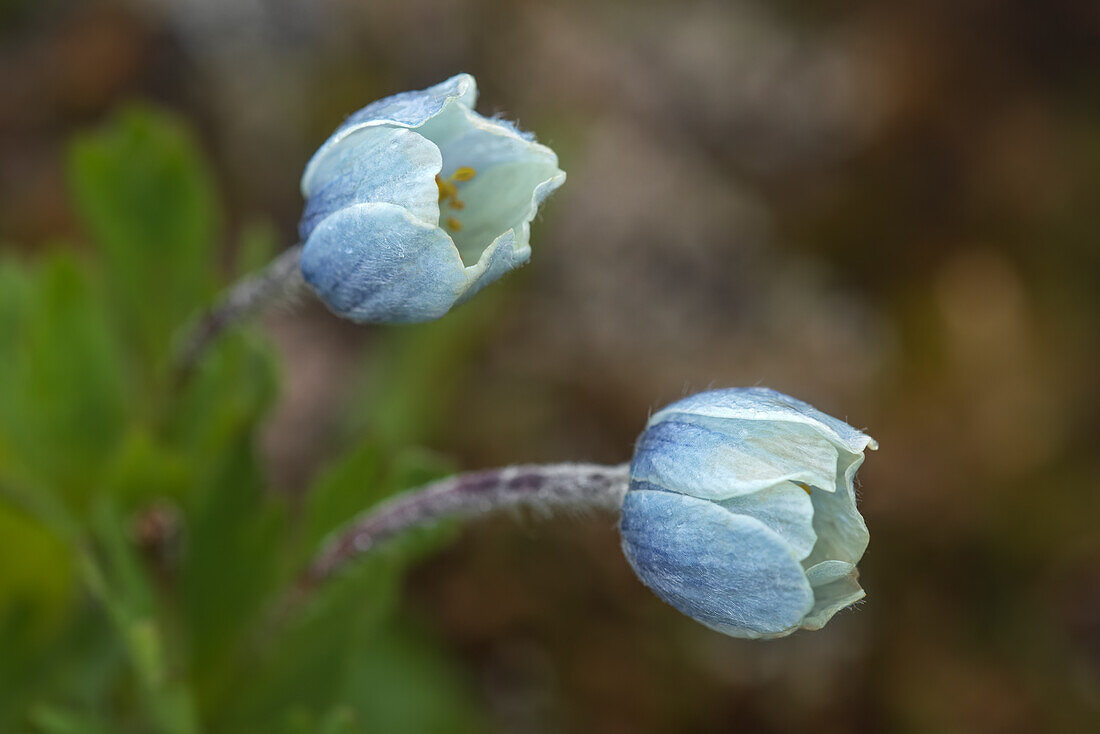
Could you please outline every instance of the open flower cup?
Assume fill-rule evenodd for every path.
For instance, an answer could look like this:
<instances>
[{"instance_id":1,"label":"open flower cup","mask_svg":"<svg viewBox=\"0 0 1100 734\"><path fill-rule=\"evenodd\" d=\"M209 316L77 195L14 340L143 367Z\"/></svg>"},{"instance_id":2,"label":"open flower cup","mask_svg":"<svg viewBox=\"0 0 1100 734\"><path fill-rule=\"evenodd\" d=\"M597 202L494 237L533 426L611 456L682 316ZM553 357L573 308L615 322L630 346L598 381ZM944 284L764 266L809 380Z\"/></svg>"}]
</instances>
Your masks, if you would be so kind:
<instances>
[{"instance_id":1,"label":"open flower cup","mask_svg":"<svg viewBox=\"0 0 1100 734\"><path fill-rule=\"evenodd\" d=\"M473 110L478 93L473 76L461 74L425 90L402 93L374 102L348 118L317 151L306 167L300 186L307 201L299 229L303 244L301 274L327 306L338 315L360 322L417 322L435 319L530 257L530 225L542 201L566 180L555 153L507 121L484 117Z\"/></svg>"}]
</instances>

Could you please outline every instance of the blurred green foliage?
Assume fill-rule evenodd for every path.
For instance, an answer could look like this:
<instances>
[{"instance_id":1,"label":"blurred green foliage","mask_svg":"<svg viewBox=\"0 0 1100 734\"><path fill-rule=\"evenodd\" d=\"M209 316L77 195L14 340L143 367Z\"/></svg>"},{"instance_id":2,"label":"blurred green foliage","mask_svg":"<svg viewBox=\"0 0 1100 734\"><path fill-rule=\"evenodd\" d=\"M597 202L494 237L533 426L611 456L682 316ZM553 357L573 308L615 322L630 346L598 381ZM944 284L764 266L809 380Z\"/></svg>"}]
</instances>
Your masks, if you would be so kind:
<instances>
[{"instance_id":1,"label":"blurred green foliage","mask_svg":"<svg viewBox=\"0 0 1100 734\"><path fill-rule=\"evenodd\" d=\"M432 412L422 404L425 382L462 356L445 330L395 335L372 391L387 398L381 428L352 427L347 455L337 460L299 497L270 491L255 449L259 424L278 394L278 370L271 349L253 332L224 337L185 383L171 379L170 360L174 334L220 286L212 257L220 228L218 197L197 147L178 121L153 109L134 106L72 144L68 179L94 248L88 257L59 246L35 263L0 257L0 731L67 732L269 732L460 731L478 728L479 714L461 678L415 623L397 613L401 575L409 563L449 537L446 528L430 529L395 542L326 586L288 617L275 611L312 553L337 526L389 494L447 473L446 462L424 450L396 448L423 438L414 423ZM241 265L251 267L270 250L271 234L258 228L243 236ZM414 354L418 370L400 369L406 355Z\"/></svg>"}]
</instances>

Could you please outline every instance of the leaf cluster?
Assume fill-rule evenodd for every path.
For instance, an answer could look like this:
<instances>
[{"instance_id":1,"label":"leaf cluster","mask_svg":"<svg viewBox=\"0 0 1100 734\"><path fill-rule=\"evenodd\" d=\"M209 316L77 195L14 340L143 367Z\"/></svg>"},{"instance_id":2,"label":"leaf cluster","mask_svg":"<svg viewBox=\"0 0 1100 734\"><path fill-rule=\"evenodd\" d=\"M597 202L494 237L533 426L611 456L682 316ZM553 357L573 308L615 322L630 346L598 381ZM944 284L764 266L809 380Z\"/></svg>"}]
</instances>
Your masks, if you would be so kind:
<instances>
[{"instance_id":1,"label":"leaf cluster","mask_svg":"<svg viewBox=\"0 0 1100 734\"><path fill-rule=\"evenodd\" d=\"M174 117L154 109L133 106L71 144L68 164L73 202L86 227L88 247L55 245L31 262L0 252L0 732L253 732L458 731L475 727L479 715L456 669L400 607L400 581L407 566L450 536L440 527L392 544L325 587L289 619L276 612L306 562L326 536L355 514L392 493L446 473L446 462L424 450L393 448L416 443L426 382L460 355L425 342L447 344L447 334L395 335L371 393L388 396L383 407L393 431L356 428L341 455L304 491L275 491L256 450L258 433L279 392L279 368L272 349L256 332L237 331L220 340L186 382L174 378L170 362L181 328L224 284L215 260L223 223L212 175L189 132ZM401 354L429 355L420 371L400 370ZM242 249L253 262L257 245L271 251L270 239L252 237Z\"/></svg>"}]
</instances>

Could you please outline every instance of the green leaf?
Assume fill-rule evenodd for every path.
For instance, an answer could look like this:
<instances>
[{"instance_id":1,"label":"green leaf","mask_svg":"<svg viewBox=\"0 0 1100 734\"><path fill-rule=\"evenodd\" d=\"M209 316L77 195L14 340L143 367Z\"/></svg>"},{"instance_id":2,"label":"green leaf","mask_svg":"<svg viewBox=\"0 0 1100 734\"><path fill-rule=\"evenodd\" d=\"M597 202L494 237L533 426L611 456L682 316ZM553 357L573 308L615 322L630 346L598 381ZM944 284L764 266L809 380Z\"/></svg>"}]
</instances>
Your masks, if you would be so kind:
<instances>
[{"instance_id":1,"label":"green leaf","mask_svg":"<svg viewBox=\"0 0 1100 734\"><path fill-rule=\"evenodd\" d=\"M172 334L211 293L214 282L211 258L220 220L211 174L198 149L181 124L167 113L136 105L120 112L102 129L79 137L72 143L69 160L69 175L74 201L102 255L115 313L149 367L166 357Z\"/></svg>"},{"instance_id":2,"label":"green leaf","mask_svg":"<svg viewBox=\"0 0 1100 734\"><path fill-rule=\"evenodd\" d=\"M27 623L20 631L21 644L30 646L39 643L58 630L72 611L74 592L74 576L69 550L58 537L24 515L14 512L0 500L0 629L17 616L25 616ZM12 649L0 647L8 654L12 654Z\"/></svg>"},{"instance_id":3,"label":"green leaf","mask_svg":"<svg viewBox=\"0 0 1100 734\"><path fill-rule=\"evenodd\" d=\"M82 554L80 558L86 583L99 603L104 607L113 625L115 637L120 641L137 682L137 704L150 730L167 734L191 734L197 730L196 716L189 691L171 676L172 664L163 626L160 606L151 572L134 546L130 523L109 498L103 497L96 505L92 520L92 529L96 542L94 550Z\"/></svg>"},{"instance_id":4,"label":"green leaf","mask_svg":"<svg viewBox=\"0 0 1100 734\"><path fill-rule=\"evenodd\" d=\"M14 359L19 342L19 335L25 320L32 289L31 277L26 268L14 260L5 257L0 259L0 375L6 375Z\"/></svg>"},{"instance_id":5,"label":"green leaf","mask_svg":"<svg viewBox=\"0 0 1100 734\"><path fill-rule=\"evenodd\" d=\"M53 706L46 706L45 701L65 701L64 710L78 709L83 712L95 711L105 716L112 707L112 696L125 664L116 638L106 626L102 615L90 613L76 614L54 639L42 640L27 634L34 626L34 620L27 618L19 620L18 607L9 607L7 616L0 620L0 674L0 731L24 731L19 726L26 724L29 710L41 707L60 710ZM91 606L84 605L83 612L90 612Z\"/></svg>"},{"instance_id":6,"label":"green leaf","mask_svg":"<svg viewBox=\"0 0 1100 734\"><path fill-rule=\"evenodd\" d=\"M21 275L12 265L0 269L0 294L9 285L12 289L0 298L0 320L5 326L0 335L0 475L30 475L52 486L75 506L83 506L99 479L105 462L119 441L128 414L123 363L97 292L77 262L69 255L55 253L30 275Z\"/></svg>"},{"instance_id":7,"label":"green leaf","mask_svg":"<svg viewBox=\"0 0 1100 734\"><path fill-rule=\"evenodd\" d=\"M287 516L285 504L265 490L253 452L251 437L245 437L220 456L209 456L210 467L196 479L209 486L187 513L186 551L179 584L180 604L186 620L190 662L199 699L217 698L223 691L236 685L232 673L239 654L253 641L254 625L286 576L282 543L286 535Z\"/></svg>"},{"instance_id":8,"label":"green leaf","mask_svg":"<svg viewBox=\"0 0 1100 734\"><path fill-rule=\"evenodd\" d=\"M194 474L191 458L175 447L167 445L145 426L133 426L122 439L108 466L101 486L103 492L117 498L121 506L128 508L137 508L149 502L170 499L177 500L185 497L190 487Z\"/></svg>"},{"instance_id":9,"label":"green leaf","mask_svg":"<svg viewBox=\"0 0 1100 734\"><path fill-rule=\"evenodd\" d=\"M73 143L68 163L73 197L102 262L90 264L59 253L31 266L0 258L0 504L0 578L0 730L159 732L229 731L464 731L479 723L467 689L445 655L398 614L403 576L409 565L453 536L448 523L404 533L341 572L281 625L271 611L325 536L352 517L398 491L430 481L452 469L439 455L401 447L424 442L445 425L447 403L461 386L456 376L479 346L496 311L491 293L440 324L388 333L370 394L368 439L324 473L307 495L291 497L272 492L255 450L262 419L277 395L278 374L270 348L252 333L236 331L217 342L184 385L169 386L166 368L173 337L214 291L212 259L220 219L210 176L194 143L176 120L162 112L134 106ZM175 541L169 550L138 542L146 508L169 508ZM256 227L244 235L237 265L250 271L274 250L272 232Z\"/></svg>"},{"instance_id":10,"label":"green leaf","mask_svg":"<svg viewBox=\"0 0 1100 734\"><path fill-rule=\"evenodd\" d=\"M154 587L133 545L129 525L110 498L103 497L96 505L92 520L92 529L96 542L96 550L103 559L96 564L90 556L83 557L83 567L93 591L124 634L127 643L135 645L135 658L139 664L140 672L150 680L156 680L163 665L159 651L152 651L144 639L149 634L141 629L156 613Z\"/></svg>"},{"instance_id":11,"label":"green leaf","mask_svg":"<svg viewBox=\"0 0 1100 734\"><path fill-rule=\"evenodd\" d=\"M342 698L353 708L360 731L397 731L415 733L484 731L485 723L478 714L467 683L462 679L457 668L420 632L409 628L407 624L394 622L374 632L350 661Z\"/></svg>"},{"instance_id":12,"label":"green leaf","mask_svg":"<svg viewBox=\"0 0 1100 734\"><path fill-rule=\"evenodd\" d=\"M356 724L355 712L351 707L344 705L337 705L323 715L318 715L306 710L297 710L288 714L283 730L287 734L361 734L362 728Z\"/></svg>"},{"instance_id":13,"label":"green leaf","mask_svg":"<svg viewBox=\"0 0 1100 734\"><path fill-rule=\"evenodd\" d=\"M386 484L384 454L375 442L365 442L317 478L304 497L303 539L303 561L307 561L328 534L386 496L393 489Z\"/></svg>"},{"instance_id":14,"label":"green leaf","mask_svg":"<svg viewBox=\"0 0 1100 734\"><path fill-rule=\"evenodd\" d=\"M265 342L246 332L236 332L227 335L211 348L192 376L169 418L166 432L169 440L194 462L207 463L211 457L217 457L238 444L241 439L254 433L258 422L277 396L278 376L273 353ZM206 492L199 486L199 494Z\"/></svg>"},{"instance_id":15,"label":"green leaf","mask_svg":"<svg viewBox=\"0 0 1100 734\"><path fill-rule=\"evenodd\" d=\"M103 718L101 714L93 712L80 712L46 704L40 704L32 708L28 717L35 730L44 734L111 734L117 730L111 722Z\"/></svg>"},{"instance_id":16,"label":"green leaf","mask_svg":"<svg viewBox=\"0 0 1100 734\"><path fill-rule=\"evenodd\" d=\"M392 611L397 599L397 590L402 559L392 552L376 554L323 587L310 602L280 628L265 636L263 647L252 652L258 656L247 669L252 673L245 679L239 674L234 676L229 696L221 696L212 710L222 731L270 731L293 711L323 712L340 703L349 658L358 654L358 642L363 635L376 628Z\"/></svg>"},{"instance_id":17,"label":"green leaf","mask_svg":"<svg viewBox=\"0 0 1100 734\"><path fill-rule=\"evenodd\" d=\"M252 652L258 656L229 678L227 692L207 704L214 731L237 732L285 730L293 720L315 722L336 707L355 706L350 697L355 661L372 654L379 634L383 636L399 600L400 580L409 562L434 540L430 531L389 544L322 586L304 608L282 628L272 629L260 639L262 646Z\"/></svg>"},{"instance_id":18,"label":"green leaf","mask_svg":"<svg viewBox=\"0 0 1100 734\"><path fill-rule=\"evenodd\" d=\"M387 625L399 602L401 578L410 564L451 537L450 526L415 529L394 539L322 584L307 601L275 627L251 627L252 655L259 659L238 658L244 669L223 668L220 691L208 687L204 701L220 731L287 731L316 730L324 726L337 726L354 702L350 699L355 660L374 654L379 625ZM451 467L434 454L420 450L405 451L391 460L376 442L369 441L324 473L304 499L302 536L295 570L302 568L325 535L370 506L399 491L441 476ZM354 713L354 731L364 731L361 713Z\"/></svg>"}]
</instances>

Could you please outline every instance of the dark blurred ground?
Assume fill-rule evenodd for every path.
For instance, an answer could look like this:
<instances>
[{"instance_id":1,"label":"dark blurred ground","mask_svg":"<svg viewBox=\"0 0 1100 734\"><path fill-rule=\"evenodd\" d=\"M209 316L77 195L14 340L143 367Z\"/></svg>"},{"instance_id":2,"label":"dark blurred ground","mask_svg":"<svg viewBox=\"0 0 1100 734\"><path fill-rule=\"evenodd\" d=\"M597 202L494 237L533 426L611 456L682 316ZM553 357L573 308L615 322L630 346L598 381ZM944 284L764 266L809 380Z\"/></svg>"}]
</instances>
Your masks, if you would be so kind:
<instances>
[{"instance_id":1,"label":"dark blurred ground","mask_svg":"<svg viewBox=\"0 0 1100 734\"><path fill-rule=\"evenodd\" d=\"M641 2L510 3L493 0L366 2L347 0L131 0L127 2L0 1L0 240L32 249L80 233L66 196L62 165L66 140L127 99L151 98L195 123L228 197L227 261L242 229L268 219L288 245L300 210L297 179L311 151L345 115L373 98L469 71L480 81L483 113L502 111L557 149L570 179L534 226L532 265L500 285L501 315L479 339L468 368L442 380L433 446L472 468L520 461L625 460L649 410L696 388L760 383L784 390L868 430L883 445L862 471L863 507L873 537L862 570L869 600L822 631L768 644L724 639L665 608L631 577L608 520L482 523L410 579L410 612L424 618L462 661L500 730L520 732L838 731L1094 731L1100 724L1100 242L1100 5L1084 2ZM362 354L378 331L342 325L316 307L270 320L286 356L284 402L266 437L274 483L294 488L328 458L347 384L361 380Z\"/></svg>"}]
</instances>

